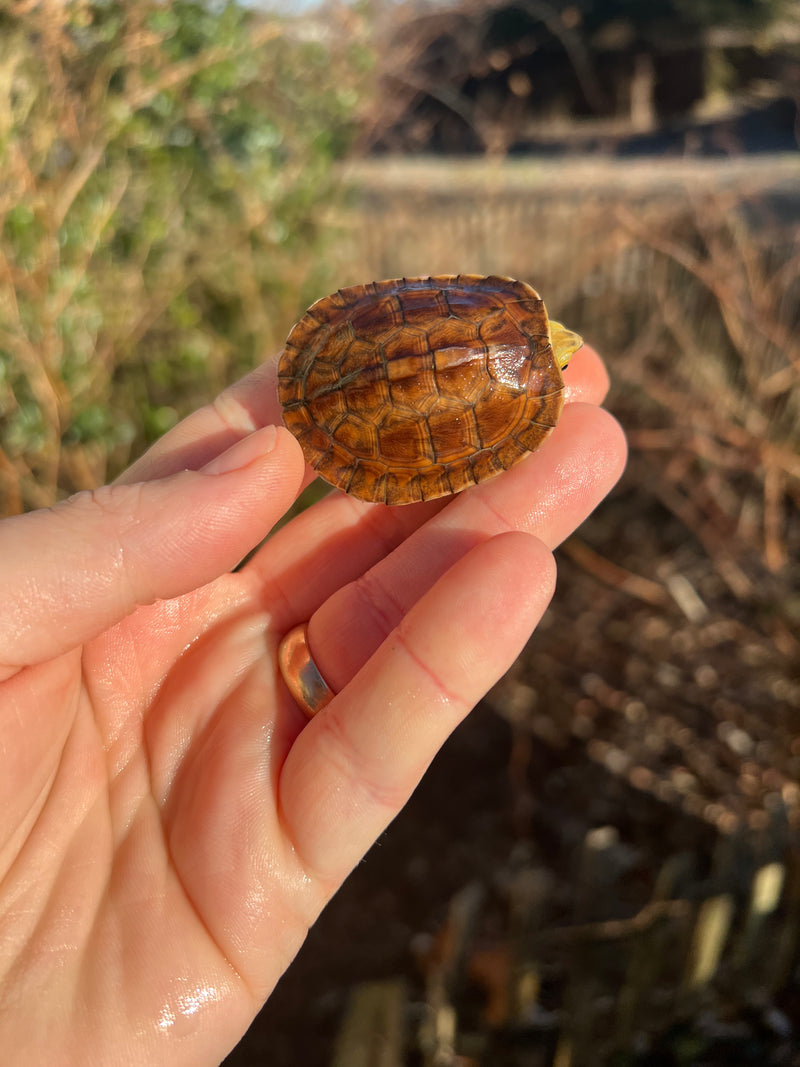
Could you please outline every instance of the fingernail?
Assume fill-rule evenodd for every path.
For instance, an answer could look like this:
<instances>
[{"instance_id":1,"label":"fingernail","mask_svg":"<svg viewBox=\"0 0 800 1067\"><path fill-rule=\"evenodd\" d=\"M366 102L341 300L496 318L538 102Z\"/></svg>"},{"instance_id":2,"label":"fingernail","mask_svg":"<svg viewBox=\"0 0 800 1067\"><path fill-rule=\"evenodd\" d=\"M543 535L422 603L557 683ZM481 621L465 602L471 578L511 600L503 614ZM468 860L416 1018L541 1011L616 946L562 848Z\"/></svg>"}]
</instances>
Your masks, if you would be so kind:
<instances>
[{"instance_id":1,"label":"fingernail","mask_svg":"<svg viewBox=\"0 0 800 1067\"><path fill-rule=\"evenodd\" d=\"M202 472L211 475L218 475L241 469L247 466L255 460L269 453L274 449L277 437L277 430L273 424L262 428L242 439L212 460L202 468Z\"/></svg>"}]
</instances>

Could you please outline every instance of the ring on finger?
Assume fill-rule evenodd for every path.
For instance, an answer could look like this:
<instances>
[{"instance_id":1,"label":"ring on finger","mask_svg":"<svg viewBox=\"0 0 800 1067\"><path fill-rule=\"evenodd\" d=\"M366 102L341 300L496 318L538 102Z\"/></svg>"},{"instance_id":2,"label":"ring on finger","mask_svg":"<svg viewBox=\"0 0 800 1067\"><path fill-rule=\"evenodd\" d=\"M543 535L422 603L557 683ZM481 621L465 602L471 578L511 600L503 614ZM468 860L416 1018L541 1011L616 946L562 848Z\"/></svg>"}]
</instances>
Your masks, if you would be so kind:
<instances>
[{"instance_id":1,"label":"ring on finger","mask_svg":"<svg viewBox=\"0 0 800 1067\"><path fill-rule=\"evenodd\" d=\"M312 657L308 645L308 623L300 623L287 633L281 641L278 650L278 663L283 678L294 700L306 716L310 720L332 700L335 694L322 675Z\"/></svg>"}]
</instances>

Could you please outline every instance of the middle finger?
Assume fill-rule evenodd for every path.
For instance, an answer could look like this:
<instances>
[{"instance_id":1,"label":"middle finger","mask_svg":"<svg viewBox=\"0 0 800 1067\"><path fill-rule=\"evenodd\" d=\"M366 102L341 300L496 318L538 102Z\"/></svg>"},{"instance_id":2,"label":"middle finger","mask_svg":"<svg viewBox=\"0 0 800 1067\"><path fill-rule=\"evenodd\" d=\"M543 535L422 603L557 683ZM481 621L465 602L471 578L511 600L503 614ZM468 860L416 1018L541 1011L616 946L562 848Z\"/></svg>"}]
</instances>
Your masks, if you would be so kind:
<instances>
[{"instance_id":1,"label":"middle finger","mask_svg":"<svg viewBox=\"0 0 800 1067\"><path fill-rule=\"evenodd\" d=\"M588 515L612 487L623 470L625 452L619 425L604 410L587 405L571 405L561 418L562 433L554 433L537 453L498 478L461 495L355 580L345 584L323 602L309 620L309 643L320 671L335 691L340 690L370 657L415 602L458 560L485 539L513 529L535 535L551 549L565 539Z\"/></svg>"}]
</instances>

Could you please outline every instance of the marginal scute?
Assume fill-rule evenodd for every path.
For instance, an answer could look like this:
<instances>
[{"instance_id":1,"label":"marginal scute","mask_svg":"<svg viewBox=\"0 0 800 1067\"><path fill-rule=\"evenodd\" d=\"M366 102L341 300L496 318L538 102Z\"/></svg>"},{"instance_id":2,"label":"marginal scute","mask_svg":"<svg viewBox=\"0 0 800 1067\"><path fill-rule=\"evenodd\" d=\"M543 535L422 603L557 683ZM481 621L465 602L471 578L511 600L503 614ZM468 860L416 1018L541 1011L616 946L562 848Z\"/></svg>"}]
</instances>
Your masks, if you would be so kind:
<instances>
[{"instance_id":1,"label":"marginal scute","mask_svg":"<svg viewBox=\"0 0 800 1067\"><path fill-rule=\"evenodd\" d=\"M540 424L534 423L527 427L517 434L516 440L523 446L524 450L529 452L534 451L539 448L551 431L552 427L545 426Z\"/></svg>"},{"instance_id":2,"label":"marginal scute","mask_svg":"<svg viewBox=\"0 0 800 1067\"><path fill-rule=\"evenodd\" d=\"M476 454L472 459L471 463L473 476L476 483L486 480L499 473L504 469L497 459L494 452L490 448Z\"/></svg>"},{"instance_id":3,"label":"marginal scute","mask_svg":"<svg viewBox=\"0 0 800 1067\"><path fill-rule=\"evenodd\" d=\"M545 440L561 413L564 389L561 369L551 346L549 320L542 299L528 284L508 278L470 275L443 275L376 282L345 288L315 303L291 330L278 367L278 390L286 424L300 442L307 460L325 480L360 499L397 505L454 494L513 466Z\"/></svg>"},{"instance_id":4,"label":"marginal scute","mask_svg":"<svg viewBox=\"0 0 800 1067\"><path fill-rule=\"evenodd\" d=\"M397 295L387 297L380 301L360 303L354 307L349 320L356 336L365 337L372 337L404 325L403 306Z\"/></svg>"},{"instance_id":5,"label":"marginal scute","mask_svg":"<svg viewBox=\"0 0 800 1067\"><path fill-rule=\"evenodd\" d=\"M503 470L507 470L513 466L522 458L527 454L527 450L517 441L512 438L509 438L502 441L495 449L494 453L498 463Z\"/></svg>"},{"instance_id":6,"label":"marginal scute","mask_svg":"<svg viewBox=\"0 0 800 1067\"><path fill-rule=\"evenodd\" d=\"M384 494L384 502L391 505L422 501L426 498L418 471L407 469L391 469L387 470Z\"/></svg>"},{"instance_id":7,"label":"marginal scute","mask_svg":"<svg viewBox=\"0 0 800 1067\"><path fill-rule=\"evenodd\" d=\"M385 468L380 468L373 464L368 464L357 462L352 465L350 477L346 485L340 483L339 488L344 488L350 494L360 499L366 499L378 502L385 502L385 489L386 473Z\"/></svg>"},{"instance_id":8,"label":"marginal scute","mask_svg":"<svg viewBox=\"0 0 800 1067\"><path fill-rule=\"evenodd\" d=\"M447 316L451 313L444 290L430 289L416 290L409 288L403 295L403 307L405 323L411 327L417 327L423 330L433 321Z\"/></svg>"}]
</instances>

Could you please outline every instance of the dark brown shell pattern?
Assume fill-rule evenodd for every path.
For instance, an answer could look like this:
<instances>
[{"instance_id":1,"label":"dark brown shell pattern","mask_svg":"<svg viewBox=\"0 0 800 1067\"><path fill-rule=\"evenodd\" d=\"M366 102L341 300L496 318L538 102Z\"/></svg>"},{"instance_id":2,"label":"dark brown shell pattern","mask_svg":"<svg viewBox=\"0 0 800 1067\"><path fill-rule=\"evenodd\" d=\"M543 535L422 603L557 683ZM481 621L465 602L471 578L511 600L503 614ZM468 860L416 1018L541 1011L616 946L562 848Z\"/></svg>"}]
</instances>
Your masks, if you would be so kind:
<instances>
[{"instance_id":1,"label":"dark brown shell pattern","mask_svg":"<svg viewBox=\"0 0 800 1067\"><path fill-rule=\"evenodd\" d=\"M346 288L316 302L290 331L278 368L278 389L286 426L301 443L306 460L324 480L362 500L403 504L451 495L504 471L540 446L558 422L563 403L563 376L550 342L549 320L541 297L527 284L507 278L470 275L449 275L384 281Z\"/></svg>"}]
</instances>

